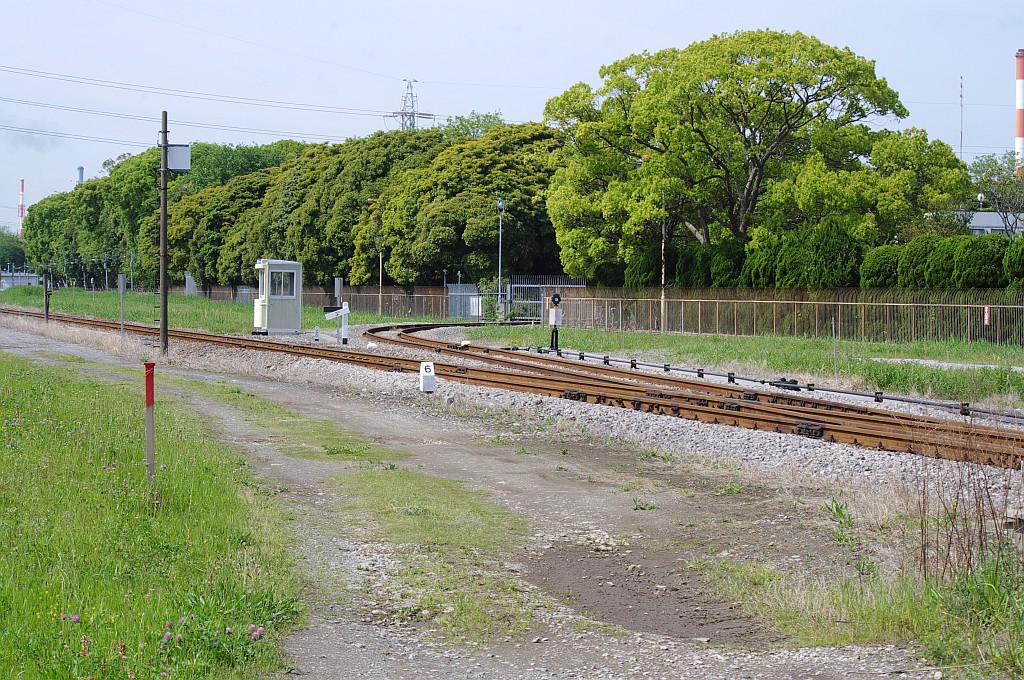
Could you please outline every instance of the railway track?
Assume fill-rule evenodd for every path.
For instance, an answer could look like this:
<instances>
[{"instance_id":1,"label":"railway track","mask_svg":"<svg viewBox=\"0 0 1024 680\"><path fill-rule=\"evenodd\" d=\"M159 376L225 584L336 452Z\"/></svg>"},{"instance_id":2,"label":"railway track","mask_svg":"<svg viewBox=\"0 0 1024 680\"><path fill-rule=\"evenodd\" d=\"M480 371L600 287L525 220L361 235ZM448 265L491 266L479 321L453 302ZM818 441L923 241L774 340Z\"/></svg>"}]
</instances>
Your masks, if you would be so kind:
<instances>
[{"instance_id":1,"label":"railway track","mask_svg":"<svg viewBox=\"0 0 1024 680\"><path fill-rule=\"evenodd\" d=\"M455 359L454 363L434 361L435 374L440 378L468 384L536 394L699 421L795 435L879 450L902 452L1005 468L1018 468L1024 461L1024 431L969 422L905 414L812 398L803 395L743 389L739 387L559 358L427 339L412 333L441 325L399 324L371 328L366 334L377 341L400 345L413 350ZM173 339L332 361L385 371L418 373L421 360L296 343L171 329L168 336ZM118 322L50 313L50 320L87 326L108 331L120 329ZM154 326L125 323L125 332L156 337L160 331ZM18 309L0 308L1 313L42 319L43 313Z\"/></svg>"}]
</instances>

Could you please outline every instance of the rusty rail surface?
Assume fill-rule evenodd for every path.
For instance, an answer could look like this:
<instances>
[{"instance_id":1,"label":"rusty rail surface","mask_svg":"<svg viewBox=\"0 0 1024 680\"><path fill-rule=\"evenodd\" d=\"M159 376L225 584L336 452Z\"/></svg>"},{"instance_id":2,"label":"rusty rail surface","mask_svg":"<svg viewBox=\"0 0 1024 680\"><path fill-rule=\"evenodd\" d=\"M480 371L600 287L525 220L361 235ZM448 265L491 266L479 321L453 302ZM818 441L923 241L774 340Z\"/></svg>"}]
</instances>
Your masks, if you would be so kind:
<instances>
[{"instance_id":1,"label":"rusty rail surface","mask_svg":"<svg viewBox=\"0 0 1024 680\"><path fill-rule=\"evenodd\" d=\"M912 415L804 397L800 395L756 390L551 357L529 355L493 348L448 343L415 336L408 331L435 328L443 325L401 324L372 328L365 333L379 342L395 343L419 351L455 357L463 363L433 363L437 377L467 384L524 392L699 421L795 435L879 450L902 452L1004 468L1018 468L1024 461L1024 431L970 422ZM242 336L229 336L173 329L168 332L171 338L215 345L319 359L388 371L418 373L421 360ZM51 320L89 326L107 331L120 329L119 322L50 313ZM125 323L126 332L154 337L159 331L155 326ZM42 312L0 308L0 313L42 318ZM495 368L479 367L479 363L493 364Z\"/></svg>"}]
</instances>

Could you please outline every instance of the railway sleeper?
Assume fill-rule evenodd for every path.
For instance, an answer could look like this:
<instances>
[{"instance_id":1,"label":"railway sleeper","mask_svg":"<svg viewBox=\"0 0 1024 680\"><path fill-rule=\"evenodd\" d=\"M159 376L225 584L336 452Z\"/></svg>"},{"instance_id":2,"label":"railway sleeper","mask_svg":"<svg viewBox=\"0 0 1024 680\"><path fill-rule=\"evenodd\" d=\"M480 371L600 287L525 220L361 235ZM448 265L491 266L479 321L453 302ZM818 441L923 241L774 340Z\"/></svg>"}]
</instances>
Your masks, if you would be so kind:
<instances>
[{"instance_id":1,"label":"railway sleeper","mask_svg":"<svg viewBox=\"0 0 1024 680\"><path fill-rule=\"evenodd\" d=\"M796 433L803 436L819 439L823 438L824 434L824 426L820 424L803 421L797 422Z\"/></svg>"}]
</instances>

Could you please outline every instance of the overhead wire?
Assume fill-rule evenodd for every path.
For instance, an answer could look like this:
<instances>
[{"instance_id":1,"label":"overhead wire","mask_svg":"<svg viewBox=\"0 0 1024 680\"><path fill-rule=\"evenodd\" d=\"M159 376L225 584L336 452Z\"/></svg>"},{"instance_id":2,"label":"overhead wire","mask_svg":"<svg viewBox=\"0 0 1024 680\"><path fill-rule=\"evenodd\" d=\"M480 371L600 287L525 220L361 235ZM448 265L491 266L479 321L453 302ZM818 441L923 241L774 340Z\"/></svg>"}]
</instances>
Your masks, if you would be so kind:
<instances>
[{"instance_id":1,"label":"overhead wire","mask_svg":"<svg viewBox=\"0 0 1024 680\"><path fill-rule=\"evenodd\" d=\"M66 133L4 125L0 124L0 129L21 133L48 136L86 141L122 144L132 146L148 148L154 145L133 141Z\"/></svg>"},{"instance_id":2,"label":"overhead wire","mask_svg":"<svg viewBox=\"0 0 1024 680\"><path fill-rule=\"evenodd\" d=\"M19 75L108 88L208 101L293 110L376 117L391 113L391 111L350 107L342 107L235 96L159 87L99 79L0 65L0 71Z\"/></svg>"},{"instance_id":3,"label":"overhead wire","mask_svg":"<svg viewBox=\"0 0 1024 680\"><path fill-rule=\"evenodd\" d=\"M327 141L344 141L348 138L340 136L264 129L175 120L175 125L178 126L269 135L276 136L281 135L320 139ZM122 119L159 123L159 117L97 110L62 105L0 97L0 102L4 102L35 107Z\"/></svg>"}]
</instances>

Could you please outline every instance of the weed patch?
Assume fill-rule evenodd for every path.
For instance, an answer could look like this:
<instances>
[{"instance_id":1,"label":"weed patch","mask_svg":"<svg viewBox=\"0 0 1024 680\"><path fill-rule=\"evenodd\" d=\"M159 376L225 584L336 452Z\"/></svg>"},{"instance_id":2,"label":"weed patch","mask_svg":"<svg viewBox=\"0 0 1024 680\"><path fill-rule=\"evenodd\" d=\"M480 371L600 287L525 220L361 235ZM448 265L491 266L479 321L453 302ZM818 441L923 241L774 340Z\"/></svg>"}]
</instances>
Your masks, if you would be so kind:
<instances>
[{"instance_id":1,"label":"weed patch","mask_svg":"<svg viewBox=\"0 0 1024 680\"><path fill-rule=\"evenodd\" d=\"M515 580L502 575L499 565L501 555L520 544L525 537L526 523L521 518L488 501L484 494L468 490L459 482L431 477L403 469L373 469L353 475L336 478L336 482L353 499L350 509L366 513L372 520L379 537L399 546L401 566L390 572L389 597L392 609L399 618L427 623L440 633L452 639L485 640L521 632L532 626L531 608Z\"/></svg>"}]
</instances>

